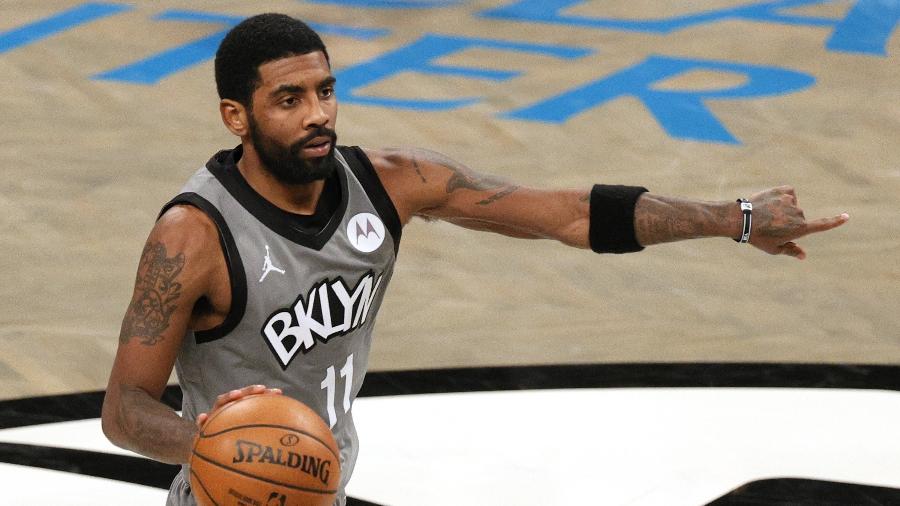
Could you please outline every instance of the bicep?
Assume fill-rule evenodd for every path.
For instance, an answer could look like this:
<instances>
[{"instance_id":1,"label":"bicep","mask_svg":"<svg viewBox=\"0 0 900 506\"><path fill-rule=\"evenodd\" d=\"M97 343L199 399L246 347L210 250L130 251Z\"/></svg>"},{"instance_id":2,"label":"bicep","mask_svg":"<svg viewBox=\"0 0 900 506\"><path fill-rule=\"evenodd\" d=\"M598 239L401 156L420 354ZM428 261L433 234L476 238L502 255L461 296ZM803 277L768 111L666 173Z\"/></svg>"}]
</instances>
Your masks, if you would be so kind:
<instances>
[{"instance_id":1,"label":"bicep","mask_svg":"<svg viewBox=\"0 0 900 506\"><path fill-rule=\"evenodd\" d=\"M121 324L118 349L110 379L110 389L125 385L142 389L155 398L160 397L170 375L183 338L189 326L195 304L207 291L209 277L207 263L203 258L206 233L204 226L189 209L172 209L160 219L150 234L141 254L132 295Z\"/></svg>"},{"instance_id":2,"label":"bicep","mask_svg":"<svg viewBox=\"0 0 900 506\"><path fill-rule=\"evenodd\" d=\"M495 232L514 237L556 239L572 245L580 245L580 231L584 228L586 240L586 226L589 207L587 191L530 188L496 176L481 173L445 158L438 165L443 168L445 181L440 182L444 192L434 205L420 210L422 215L443 219L470 228Z\"/></svg>"},{"instance_id":3,"label":"bicep","mask_svg":"<svg viewBox=\"0 0 900 506\"><path fill-rule=\"evenodd\" d=\"M589 191L528 188L500 177L478 172L442 154L422 149L369 151L370 156L404 223L414 216L439 219L473 229L491 231L514 237L531 238L552 238L573 246L587 247L587 237L589 209Z\"/></svg>"}]
</instances>

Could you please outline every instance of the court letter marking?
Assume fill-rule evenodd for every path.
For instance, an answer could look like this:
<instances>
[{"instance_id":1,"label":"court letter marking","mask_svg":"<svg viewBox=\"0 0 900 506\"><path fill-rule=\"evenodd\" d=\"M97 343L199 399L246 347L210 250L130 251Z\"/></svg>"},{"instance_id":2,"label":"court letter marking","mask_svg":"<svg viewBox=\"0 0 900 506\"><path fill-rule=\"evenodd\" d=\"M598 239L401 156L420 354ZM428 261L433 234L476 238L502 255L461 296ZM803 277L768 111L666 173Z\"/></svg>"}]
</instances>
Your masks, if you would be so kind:
<instances>
[{"instance_id":1,"label":"court letter marking","mask_svg":"<svg viewBox=\"0 0 900 506\"><path fill-rule=\"evenodd\" d=\"M106 3L86 3L81 5L29 24L0 33L0 54L27 45L87 23L133 9L129 6Z\"/></svg>"},{"instance_id":2,"label":"court letter marking","mask_svg":"<svg viewBox=\"0 0 900 506\"><path fill-rule=\"evenodd\" d=\"M481 97L473 97L451 100L426 100L378 97L361 94L360 89L404 72L415 72L423 74L456 76L493 81L504 81L520 75L520 71L513 71L444 65L432 63L436 60L471 48L483 48L536 54L565 59L575 59L591 54L593 50L584 48L503 41L488 39L427 34L413 43L377 57L372 60L351 66L336 73L339 84L338 95L343 102L387 107L429 111L451 110L481 101Z\"/></svg>"},{"instance_id":3,"label":"court letter marking","mask_svg":"<svg viewBox=\"0 0 900 506\"><path fill-rule=\"evenodd\" d=\"M814 76L787 69L720 61L689 59L661 56L650 56L647 60L610 76L589 83L531 106L504 114L502 117L561 124L577 114L623 96L632 96L640 99L670 136L681 139L734 144L740 143L716 118L703 103L709 99L742 99L783 94L800 90L812 85L815 81ZM745 75L748 81L738 86L716 90L689 91L653 89L653 84L690 71L714 71L735 73Z\"/></svg>"}]
</instances>

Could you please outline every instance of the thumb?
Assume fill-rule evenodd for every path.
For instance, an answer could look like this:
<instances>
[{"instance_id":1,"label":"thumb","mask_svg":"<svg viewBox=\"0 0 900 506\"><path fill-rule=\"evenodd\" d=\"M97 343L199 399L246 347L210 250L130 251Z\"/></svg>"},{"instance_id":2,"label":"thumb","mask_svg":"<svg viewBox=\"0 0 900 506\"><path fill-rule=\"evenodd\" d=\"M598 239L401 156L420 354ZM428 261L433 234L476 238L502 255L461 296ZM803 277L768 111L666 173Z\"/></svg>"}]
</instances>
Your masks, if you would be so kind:
<instances>
[{"instance_id":1,"label":"thumb","mask_svg":"<svg viewBox=\"0 0 900 506\"><path fill-rule=\"evenodd\" d=\"M806 255L805 251L800 246L793 242L788 242L779 246L779 253L797 258L799 260L805 259Z\"/></svg>"}]
</instances>

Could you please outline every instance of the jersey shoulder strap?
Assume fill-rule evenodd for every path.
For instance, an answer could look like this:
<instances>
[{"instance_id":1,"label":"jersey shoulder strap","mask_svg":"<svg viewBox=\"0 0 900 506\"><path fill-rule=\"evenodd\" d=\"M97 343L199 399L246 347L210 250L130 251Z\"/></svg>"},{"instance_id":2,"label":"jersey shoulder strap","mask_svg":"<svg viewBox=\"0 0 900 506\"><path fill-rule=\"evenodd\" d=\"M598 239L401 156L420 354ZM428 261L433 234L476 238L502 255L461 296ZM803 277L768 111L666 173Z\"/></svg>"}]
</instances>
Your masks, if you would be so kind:
<instances>
[{"instance_id":1,"label":"jersey shoulder strap","mask_svg":"<svg viewBox=\"0 0 900 506\"><path fill-rule=\"evenodd\" d=\"M195 332L195 338L198 343L213 341L225 336L233 330L243 318L247 304L247 287L246 276L242 260L234 238L228 225L221 213L211 202L194 192L185 192L178 195L163 206L159 216L175 205L191 205L203 211L216 225L220 244L225 259L231 286L231 303L229 311L224 321L219 325L211 329Z\"/></svg>"}]
</instances>

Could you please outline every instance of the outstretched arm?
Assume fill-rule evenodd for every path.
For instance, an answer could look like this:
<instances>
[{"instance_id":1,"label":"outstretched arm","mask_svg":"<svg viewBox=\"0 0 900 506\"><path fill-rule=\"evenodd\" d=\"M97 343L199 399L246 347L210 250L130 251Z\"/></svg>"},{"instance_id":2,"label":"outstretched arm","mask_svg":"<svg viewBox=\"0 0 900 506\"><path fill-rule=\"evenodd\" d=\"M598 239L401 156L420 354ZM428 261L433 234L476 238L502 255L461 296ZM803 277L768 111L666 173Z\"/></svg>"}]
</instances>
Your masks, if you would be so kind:
<instances>
[{"instance_id":1,"label":"outstretched arm","mask_svg":"<svg viewBox=\"0 0 900 506\"><path fill-rule=\"evenodd\" d=\"M575 247L590 248L591 192L587 190L562 190L524 187L493 176L483 175L439 153L416 149L397 150L366 150L405 224L413 216L443 219L469 228L492 231L515 237L555 239ZM741 233L742 215L737 201L712 202L666 197L642 192L633 205L633 235L641 246L701 237L738 237ZM790 187L779 187L753 195L750 199L754 206L751 244L771 254L785 254L804 259L806 253L793 241L805 235L830 229L843 224L849 218L846 214L807 223L797 203L796 194Z\"/></svg>"}]
</instances>

